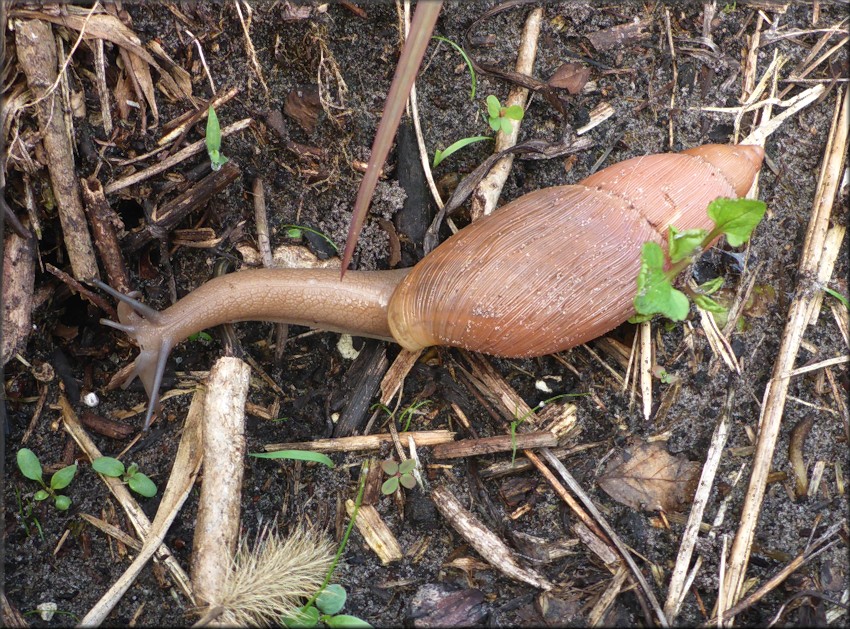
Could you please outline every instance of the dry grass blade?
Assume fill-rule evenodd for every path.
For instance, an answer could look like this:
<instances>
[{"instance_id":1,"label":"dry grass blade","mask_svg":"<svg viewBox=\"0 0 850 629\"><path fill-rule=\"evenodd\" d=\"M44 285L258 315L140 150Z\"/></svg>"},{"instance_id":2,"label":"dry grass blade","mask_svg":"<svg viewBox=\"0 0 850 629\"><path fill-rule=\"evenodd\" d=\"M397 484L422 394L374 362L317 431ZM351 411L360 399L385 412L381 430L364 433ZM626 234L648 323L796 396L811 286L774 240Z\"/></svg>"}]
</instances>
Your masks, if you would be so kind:
<instances>
[{"instance_id":1,"label":"dry grass blade","mask_svg":"<svg viewBox=\"0 0 850 629\"><path fill-rule=\"evenodd\" d=\"M767 386L759 423L760 431L752 466L753 470L742 511L740 523L731 551L728 572L722 586L728 606L734 605L740 597L776 442L778 437L790 379L789 373L793 367L813 305L815 292L808 278L816 277L833 204L840 180L845 155L848 130L849 92L838 91L836 106L830 138L826 150L811 218L807 232L798 275L804 284L799 287L789 310L788 323L784 332L772 377Z\"/></svg>"},{"instance_id":2,"label":"dry grass blade","mask_svg":"<svg viewBox=\"0 0 850 629\"><path fill-rule=\"evenodd\" d=\"M217 602L219 609L217 622L229 626L255 626L279 622L281 616L290 615L296 611L302 599L312 596L320 587L334 557L334 546L327 538L310 529L298 528L285 539L268 531L260 536L252 549L243 537L233 561L233 567L223 586L221 600Z\"/></svg>"}]
</instances>

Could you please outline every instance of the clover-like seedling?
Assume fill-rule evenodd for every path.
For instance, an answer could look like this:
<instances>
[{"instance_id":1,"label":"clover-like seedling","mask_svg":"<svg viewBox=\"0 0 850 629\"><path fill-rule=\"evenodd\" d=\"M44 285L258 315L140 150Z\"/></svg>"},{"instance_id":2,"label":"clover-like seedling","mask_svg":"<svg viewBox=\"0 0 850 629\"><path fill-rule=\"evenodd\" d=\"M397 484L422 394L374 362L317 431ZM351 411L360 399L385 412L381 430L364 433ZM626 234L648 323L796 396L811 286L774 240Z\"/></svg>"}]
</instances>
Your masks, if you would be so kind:
<instances>
[{"instance_id":1,"label":"clover-like seedling","mask_svg":"<svg viewBox=\"0 0 850 629\"><path fill-rule=\"evenodd\" d=\"M223 165L229 161L227 157L223 156L220 152L221 146L221 131L219 122L214 108L210 106L208 112L205 141L211 164L212 171L218 171Z\"/></svg>"},{"instance_id":2,"label":"clover-like seedling","mask_svg":"<svg viewBox=\"0 0 850 629\"><path fill-rule=\"evenodd\" d=\"M42 501L52 496L56 509L65 512L70 506L72 501L68 496L57 494L58 490L66 488L72 481L78 468L76 464L64 467L52 475L49 484L45 483L41 464L36 455L29 448L21 448L17 453L17 465L24 476L39 483L43 487L34 494L35 501Z\"/></svg>"},{"instance_id":3,"label":"clover-like seedling","mask_svg":"<svg viewBox=\"0 0 850 629\"><path fill-rule=\"evenodd\" d=\"M382 485L381 490L383 494L390 495L397 491L400 485L408 489L413 489L417 483L413 474L416 464L413 459L407 459L400 464L391 459L382 462L381 467L385 474L389 477Z\"/></svg>"},{"instance_id":4,"label":"clover-like seedling","mask_svg":"<svg viewBox=\"0 0 850 629\"><path fill-rule=\"evenodd\" d=\"M98 472L108 477L119 478L131 488L135 492L145 497L153 497L157 492L157 488L154 482L144 474L138 471L138 467L135 463L126 468L122 462L112 457L101 457L92 461L92 467Z\"/></svg>"},{"instance_id":5,"label":"clover-like seedling","mask_svg":"<svg viewBox=\"0 0 850 629\"><path fill-rule=\"evenodd\" d=\"M513 121L521 121L525 113L521 105L514 105L507 107L503 107L496 96L490 95L486 98L486 102L490 127L495 131L501 131L504 133L510 133L513 129Z\"/></svg>"},{"instance_id":6,"label":"clover-like seedling","mask_svg":"<svg viewBox=\"0 0 850 629\"><path fill-rule=\"evenodd\" d=\"M329 584L317 595L313 604L309 604L301 608L296 614L283 619L283 625L291 629L301 627L308 628L317 626L320 621L329 627L372 627L369 623L355 616L337 613L344 607L347 597L346 590L339 584Z\"/></svg>"},{"instance_id":7,"label":"clover-like seedling","mask_svg":"<svg viewBox=\"0 0 850 629\"><path fill-rule=\"evenodd\" d=\"M661 314L674 321L681 321L687 317L690 307L687 294L673 287L672 283L678 274L690 265L715 238L725 234L728 243L734 247L744 244L765 214L766 206L762 201L746 199L729 199L721 198L709 203L707 214L715 224L713 230L695 229L680 231L671 225L668 229L668 243L669 265L660 244L648 242L642 246L640 270L637 279L637 291L633 302L637 314L628 321L637 323L651 319L656 314ZM699 286L695 292L688 289L689 296L702 309L716 313L725 312L725 308L709 297L722 286L723 278L716 278Z\"/></svg>"}]
</instances>

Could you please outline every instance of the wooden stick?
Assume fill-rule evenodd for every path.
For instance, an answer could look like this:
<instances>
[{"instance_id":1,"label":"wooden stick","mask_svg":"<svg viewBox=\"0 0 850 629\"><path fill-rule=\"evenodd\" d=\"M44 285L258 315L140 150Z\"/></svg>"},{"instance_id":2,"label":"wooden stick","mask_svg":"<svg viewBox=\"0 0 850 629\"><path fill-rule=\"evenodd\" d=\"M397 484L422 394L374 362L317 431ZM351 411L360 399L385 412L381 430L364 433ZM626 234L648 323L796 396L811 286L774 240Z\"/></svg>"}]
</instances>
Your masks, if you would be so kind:
<instances>
[{"instance_id":1,"label":"wooden stick","mask_svg":"<svg viewBox=\"0 0 850 629\"><path fill-rule=\"evenodd\" d=\"M87 227L76 174L71 137L65 122L64 109L61 100L51 89L58 76L58 61L51 25L39 20L16 21L15 30L18 60L27 77L27 82L37 102L36 108L44 145L53 193L56 200L65 245L74 277L79 280L87 280L100 277L90 236Z\"/></svg>"},{"instance_id":2,"label":"wooden stick","mask_svg":"<svg viewBox=\"0 0 850 629\"><path fill-rule=\"evenodd\" d=\"M433 456L437 459L462 458L473 456L480 456L500 452L513 451L533 448L557 446L558 440L555 435L547 431L539 431L537 432L523 433L457 441L438 445L433 448Z\"/></svg>"},{"instance_id":3,"label":"wooden stick","mask_svg":"<svg viewBox=\"0 0 850 629\"><path fill-rule=\"evenodd\" d=\"M328 439L322 439L306 442L289 442L265 445L264 450L273 451L291 449L297 449L318 452L342 452L372 450L380 449L383 444L393 442L393 437L388 434L357 436ZM417 447L426 446L433 446L454 441L456 433L444 430L435 430L433 431L405 432L399 433L399 437L406 442L408 436L412 436Z\"/></svg>"},{"instance_id":4,"label":"wooden stick","mask_svg":"<svg viewBox=\"0 0 850 629\"><path fill-rule=\"evenodd\" d=\"M93 234L95 244L100 254L100 258L104 266L109 284L117 290L125 294L131 292L131 284L116 232L116 228L123 228L120 218L111 207L106 199L101 183L95 176L85 179L81 179L81 189L86 211Z\"/></svg>"},{"instance_id":5,"label":"wooden stick","mask_svg":"<svg viewBox=\"0 0 850 629\"><path fill-rule=\"evenodd\" d=\"M204 457L209 463L205 468L199 501L193 546L191 574L196 597L199 603L213 606L221 603L222 593L238 543L242 484L246 444L244 435L245 403L247 396L251 370L247 364L235 357L221 357L210 371L203 418L203 443Z\"/></svg>"}]
</instances>

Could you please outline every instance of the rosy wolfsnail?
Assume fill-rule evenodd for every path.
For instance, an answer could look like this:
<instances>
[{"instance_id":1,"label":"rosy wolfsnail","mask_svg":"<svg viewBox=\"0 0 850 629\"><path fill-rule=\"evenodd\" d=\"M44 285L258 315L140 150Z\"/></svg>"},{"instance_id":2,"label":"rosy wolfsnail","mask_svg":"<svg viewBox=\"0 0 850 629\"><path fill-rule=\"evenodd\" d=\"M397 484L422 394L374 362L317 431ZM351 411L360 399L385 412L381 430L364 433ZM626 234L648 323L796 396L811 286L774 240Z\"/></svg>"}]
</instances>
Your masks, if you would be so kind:
<instances>
[{"instance_id":1,"label":"rosy wolfsnail","mask_svg":"<svg viewBox=\"0 0 850 629\"><path fill-rule=\"evenodd\" d=\"M127 383L140 376L150 399L144 426L149 426L167 360L172 347L194 333L223 323L253 320L283 322L395 341L410 351L433 345L455 346L504 357L540 356L569 348L608 332L631 316L642 244L650 240L664 244L668 224L683 229L711 227L705 208L714 198L743 196L749 189L762 163L764 150L757 146L707 145L677 153L633 158L608 167L574 185L550 187L524 195L450 237L412 269L347 273L341 281L337 270L268 269L243 271L210 280L161 313L100 283L96 284L119 299L119 322L103 322L127 333L141 348Z\"/></svg>"}]
</instances>

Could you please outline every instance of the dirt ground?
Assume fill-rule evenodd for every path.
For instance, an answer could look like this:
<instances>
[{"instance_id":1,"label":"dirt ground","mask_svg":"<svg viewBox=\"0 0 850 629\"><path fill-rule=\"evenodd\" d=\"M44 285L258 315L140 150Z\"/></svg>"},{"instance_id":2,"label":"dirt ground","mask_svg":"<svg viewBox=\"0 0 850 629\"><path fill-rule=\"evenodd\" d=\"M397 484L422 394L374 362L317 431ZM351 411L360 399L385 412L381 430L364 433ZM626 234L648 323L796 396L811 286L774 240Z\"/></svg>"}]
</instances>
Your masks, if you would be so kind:
<instances>
[{"instance_id":1,"label":"dirt ground","mask_svg":"<svg viewBox=\"0 0 850 629\"><path fill-rule=\"evenodd\" d=\"M751 282L755 288L729 341L741 371L734 375L709 345L696 309L685 324L652 323L655 373L651 417L621 384L627 369L607 344L596 343L536 359L488 359L529 406L565 393L576 409L576 425L561 445L576 449L563 462L628 548L663 606L690 506L677 513L635 509L612 499L597 482L613 458L645 441L661 442L670 454L702 465L729 390L734 391L728 436L695 551L702 563L675 622L687 626L708 621L718 597L723 552L735 538L752 465L766 387L772 375L794 297L820 286L797 272L837 101L848 83L846 2L720 2L706 31L703 14L713 3L545 3L533 76L545 83L565 61L590 69L580 94L559 90L563 113L539 94L531 98L518 141L571 139L607 102L614 114L586 132L590 148L549 160L516 159L501 196L502 203L539 188L577 182L596 168L635 156L734 141L737 111L705 111L703 107L737 108L777 55L787 60L778 73L776 117L794 96L819 84L827 90L768 136L758 192L769 211L742 256L723 243L704 254L693 272L699 282L724 276L729 298ZM287 225L309 226L342 248L361 176L400 51L396 4L254 2L249 31L257 62L253 63L233 0L218 2L125 3L118 16L145 45L155 41L188 76L199 108L213 95L193 34L219 94L235 87L236 95L216 109L222 128L248 118L252 125L223 139L221 152L239 169L234 180L175 227L194 232L163 234L132 251L121 241L133 287L158 310L205 282L221 259L238 266L258 250L252 186L259 177L264 183L271 247L300 243L324 260L335 251L310 232L293 241ZM97 323L106 313L80 298L47 265L71 273L33 107L3 117L5 202L24 223L40 222L32 298L32 331L4 368L4 611L18 611L30 626L65 626L80 620L127 568L134 553L81 518L84 513L104 519L135 538L127 517L62 426L61 391L74 407L133 427L121 440L89 431L104 454L121 454L141 427L145 395L140 386L107 391L106 384L137 352L121 333ZM344 611L379 627L432 622L506 626L644 625L657 622L626 578L605 602L618 576L579 539L576 515L536 470L490 478L487 466L510 461L510 453L439 461L426 446L417 450L430 486L444 486L556 588L548 593L499 573L453 530L421 489L376 498L374 506L400 544L404 557L384 566L356 528L333 579L349 593ZM827 295L816 323L806 328L796 368L839 357L838 362L792 377L746 575L751 593L805 551L808 542L847 518L845 476L850 468L846 307ZM277 384L253 380L248 402L273 414L247 413L248 451L261 451L264 444L338 436L334 421L348 412L362 367L337 350L338 335L291 326L283 357L276 361L273 323L236 324L238 344ZM98 92L94 39L78 45L67 69L76 175L109 185L164 158L162 154L128 165L121 162L154 150L168 123L194 107L163 89L159 70L152 70L159 119L135 92L116 44L103 46L114 129L106 135ZM314 525L338 542L348 521L343 504L356 496L360 465L369 455L386 460L394 454L387 444L380 453L331 453L336 467L245 458L241 524L248 540L273 521L283 534L300 524ZM411 131L404 128L390 156L355 255L355 269L388 269L393 239L401 238L401 267L414 263L421 253L421 228L435 212ZM490 135L484 99L492 93L503 102L512 86L504 79L479 71L475 98L470 100L470 72L455 49L432 40L417 82L421 128L429 155L466 136ZM409 430L455 430L460 438L507 434L509 423L469 384L467 359L455 349L427 351L405 380L400 410L426 399ZM845 523L827 549L797 569L736 618L739 625L845 625L849 590L848 531ZM476 22L494 4L450 2L444 5L434 33L463 45L476 60L512 71L525 19L536 3L520 4ZM150 564L107 618L111 625L187 626L198 618L162 566ZM209 174L209 159L203 151L152 177L105 196L129 232L145 224L146 217ZM167 400L154 430L124 455L157 483L161 493L138 503L152 520L171 469L189 399L185 394ZM173 352L163 389L191 390L224 351L218 334L182 344ZM15 455L22 446L33 450L48 473L77 461L67 512L32 498L38 487L19 472ZM5 26L4 101L26 80L17 55L15 28L40 7L13 2ZM433 173L444 196L492 152L492 142L478 142L448 157ZM189 570L199 492L193 490L164 541L184 569ZM827 287L847 296L848 250L845 237ZM800 81L787 80L825 37L813 59L844 42ZM846 173L832 212L832 225L847 225ZM799 495L799 477L789 452L801 453L806 482L820 479L811 495ZM629 352L636 327L626 323L609 335ZM79 31L53 25L67 55ZM391 365L400 348L368 341L365 353L385 351ZM204 138L203 119L180 140L185 145ZM760 31L754 72L747 68L747 51ZM36 611L42 603L56 603L57 614L44 621ZM738 119L742 138L756 122L749 111ZM630 24L620 42L604 37L612 27ZM350 435L364 431L376 393ZM386 415L378 411L371 432L387 433ZM118 107L120 86L140 105ZM98 407L88 409L80 398L94 390ZM6 248L14 233L6 221ZM452 604L457 616L439 616ZM465 428L453 406L469 419Z\"/></svg>"}]
</instances>

